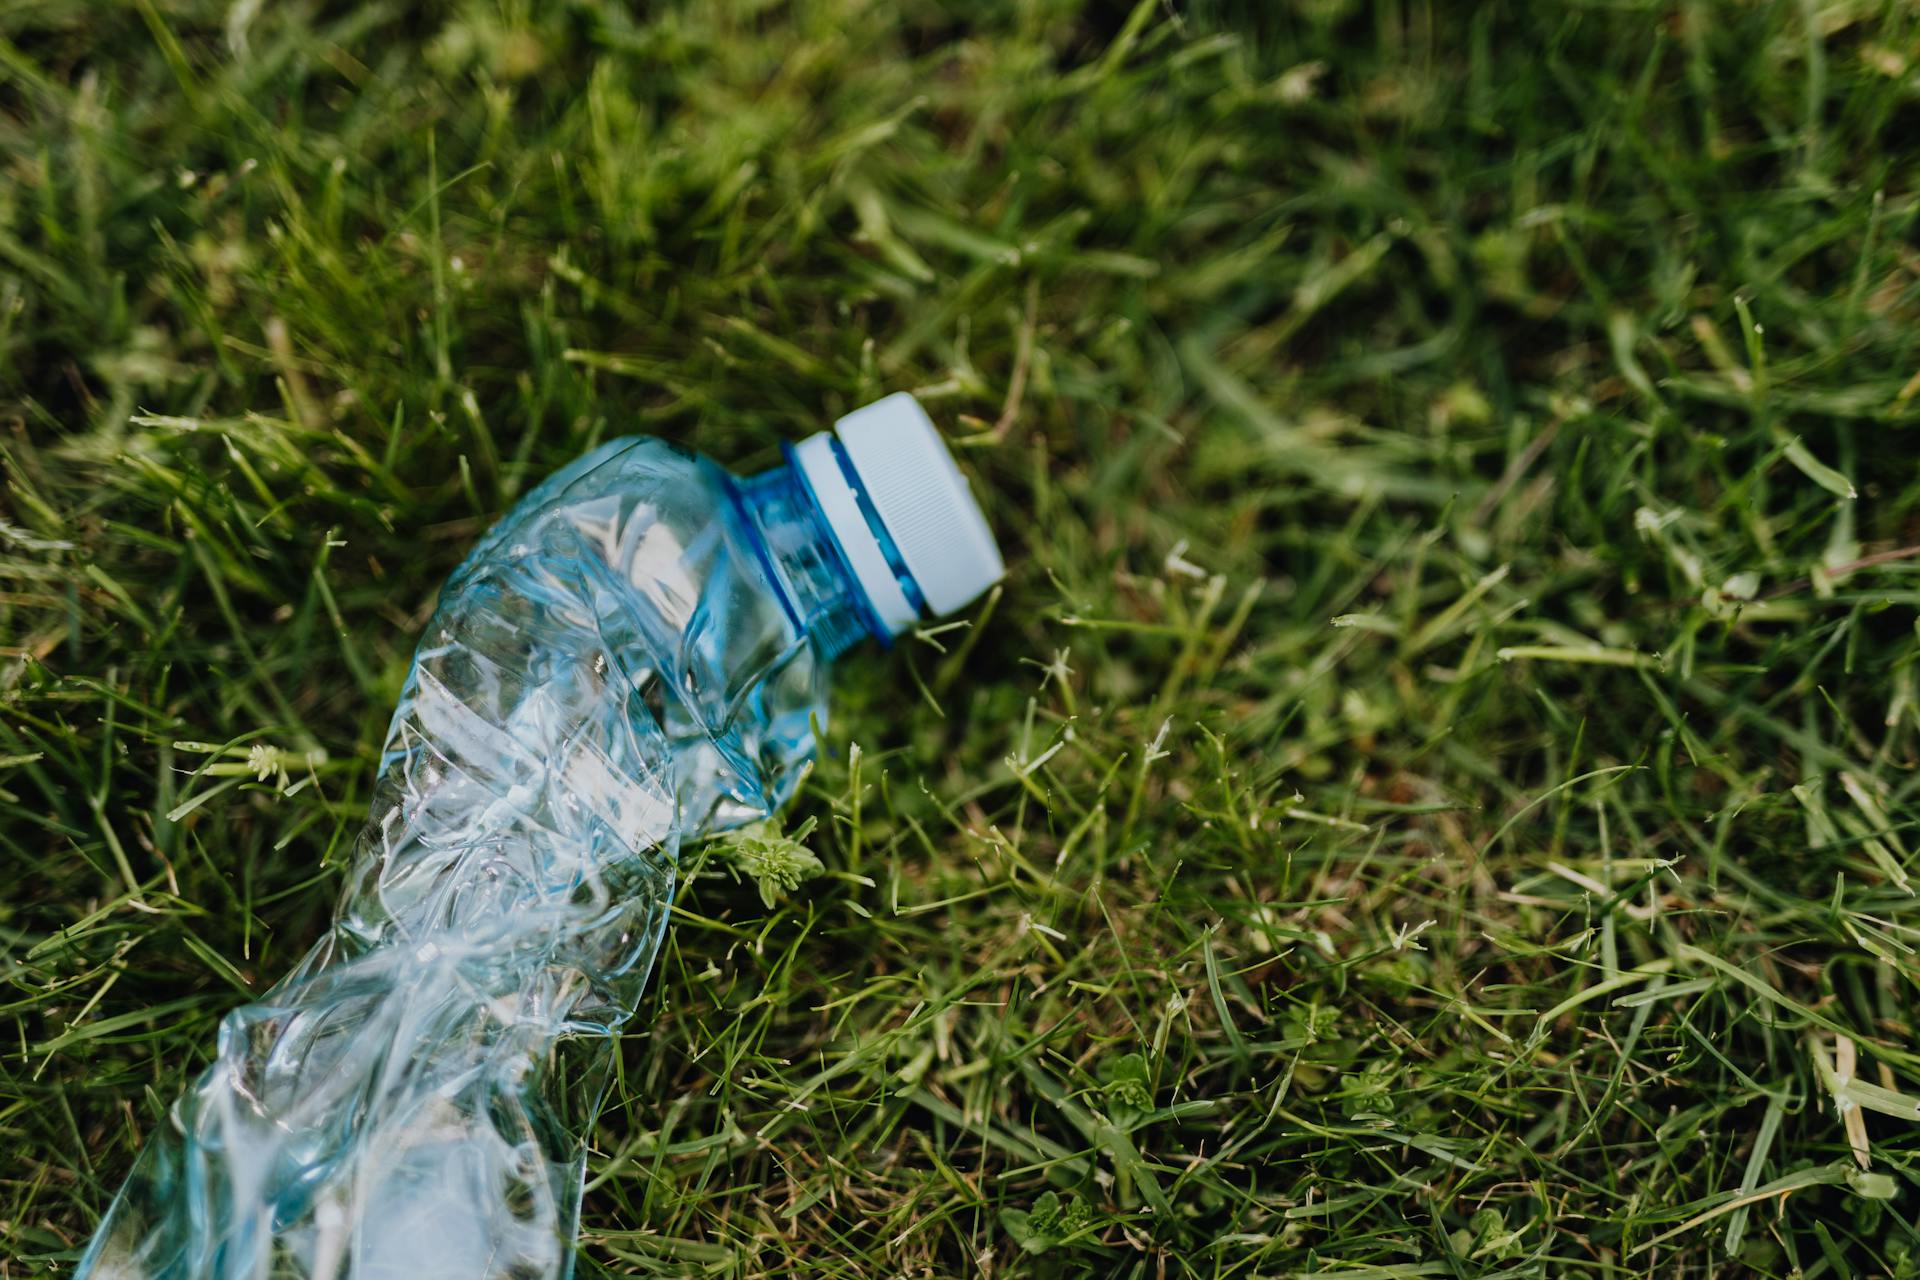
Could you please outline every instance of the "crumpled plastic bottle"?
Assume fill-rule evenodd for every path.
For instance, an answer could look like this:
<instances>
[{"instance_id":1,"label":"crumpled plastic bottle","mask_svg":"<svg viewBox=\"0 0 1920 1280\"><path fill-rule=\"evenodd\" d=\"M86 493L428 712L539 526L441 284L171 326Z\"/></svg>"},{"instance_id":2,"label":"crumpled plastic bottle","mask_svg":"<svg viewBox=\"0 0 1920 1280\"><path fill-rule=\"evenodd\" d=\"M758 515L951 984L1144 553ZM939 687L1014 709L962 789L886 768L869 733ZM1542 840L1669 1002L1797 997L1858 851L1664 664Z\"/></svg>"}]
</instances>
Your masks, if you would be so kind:
<instances>
[{"instance_id":1,"label":"crumpled plastic bottle","mask_svg":"<svg viewBox=\"0 0 1920 1280\"><path fill-rule=\"evenodd\" d=\"M660 439L624 438L601 447L546 480L482 540L444 588L389 729L377 788L330 931L270 993L222 1021L216 1058L151 1139L80 1263L82 1280L483 1280L543 1280L570 1275L589 1131L604 1094L619 1032L634 1013L663 934L681 844L769 816L789 795L814 751L830 661L868 633L883 639L970 601L1002 573L991 531L937 432L913 398L895 394L789 450L787 466L745 480Z\"/></svg>"}]
</instances>

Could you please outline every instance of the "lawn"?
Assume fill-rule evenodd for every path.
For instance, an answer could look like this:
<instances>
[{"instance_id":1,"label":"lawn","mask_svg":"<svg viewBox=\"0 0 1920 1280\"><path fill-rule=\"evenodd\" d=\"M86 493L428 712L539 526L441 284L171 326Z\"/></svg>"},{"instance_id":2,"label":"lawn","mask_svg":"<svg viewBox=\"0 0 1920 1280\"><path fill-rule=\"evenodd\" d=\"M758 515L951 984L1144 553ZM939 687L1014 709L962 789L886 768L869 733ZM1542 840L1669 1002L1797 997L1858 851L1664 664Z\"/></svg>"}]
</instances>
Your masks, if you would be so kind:
<instances>
[{"instance_id":1,"label":"lawn","mask_svg":"<svg viewBox=\"0 0 1920 1280\"><path fill-rule=\"evenodd\" d=\"M764 900L732 848L690 848L672 931L595 1137L577 1271L584 1277L1920 1276L1920 10L1898 0L1445 4L1435 0L1086 4L1065 0L540 5L29 0L0 9L0 435L0 1276L62 1275L229 1010L268 987L323 929L372 784L381 736L439 582L517 493L601 439L664 434L750 472L849 408L896 389L920 395L986 493L1011 568L1003 590L954 626L845 659L821 761L792 811L823 871Z\"/></svg>"}]
</instances>

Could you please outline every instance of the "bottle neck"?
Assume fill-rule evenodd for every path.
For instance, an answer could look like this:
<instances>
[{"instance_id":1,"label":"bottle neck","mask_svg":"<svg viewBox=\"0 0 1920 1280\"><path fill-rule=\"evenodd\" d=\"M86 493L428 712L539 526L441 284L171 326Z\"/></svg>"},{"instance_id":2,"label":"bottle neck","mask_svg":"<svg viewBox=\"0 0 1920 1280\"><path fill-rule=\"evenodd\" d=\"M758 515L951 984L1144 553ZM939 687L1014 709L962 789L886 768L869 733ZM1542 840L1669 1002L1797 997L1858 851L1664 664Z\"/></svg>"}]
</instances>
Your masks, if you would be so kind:
<instances>
[{"instance_id":1,"label":"bottle neck","mask_svg":"<svg viewBox=\"0 0 1920 1280\"><path fill-rule=\"evenodd\" d=\"M732 481L734 496L749 530L757 536L766 565L797 631L811 639L824 660L830 660L870 634L887 646L891 640L841 554L826 520L791 464Z\"/></svg>"}]
</instances>

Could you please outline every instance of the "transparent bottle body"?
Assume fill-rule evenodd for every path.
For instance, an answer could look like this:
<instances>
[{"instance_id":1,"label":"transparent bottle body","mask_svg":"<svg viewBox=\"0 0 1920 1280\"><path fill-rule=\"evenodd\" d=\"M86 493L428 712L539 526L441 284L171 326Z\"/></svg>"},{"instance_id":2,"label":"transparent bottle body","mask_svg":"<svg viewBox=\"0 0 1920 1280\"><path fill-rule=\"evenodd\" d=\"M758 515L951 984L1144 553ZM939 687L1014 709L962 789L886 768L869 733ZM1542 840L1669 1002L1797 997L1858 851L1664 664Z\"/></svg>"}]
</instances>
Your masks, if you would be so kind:
<instances>
[{"instance_id":1,"label":"transparent bottle body","mask_svg":"<svg viewBox=\"0 0 1920 1280\"><path fill-rule=\"evenodd\" d=\"M664 930L681 843L766 817L785 800L813 751L828 661L861 633L860 602L822 524L788 471L737 482L709 461L651 439L610 443L547 480L482 540L444 589L390 725L370 818L359 836L332 928L271 992L223 1019L215 1059L151 1137L79 1267L89 1280L546 1278L570 1275L588 1132L605 1090L620 1030L635 1011Z\"/></svg>"}]
</instances>

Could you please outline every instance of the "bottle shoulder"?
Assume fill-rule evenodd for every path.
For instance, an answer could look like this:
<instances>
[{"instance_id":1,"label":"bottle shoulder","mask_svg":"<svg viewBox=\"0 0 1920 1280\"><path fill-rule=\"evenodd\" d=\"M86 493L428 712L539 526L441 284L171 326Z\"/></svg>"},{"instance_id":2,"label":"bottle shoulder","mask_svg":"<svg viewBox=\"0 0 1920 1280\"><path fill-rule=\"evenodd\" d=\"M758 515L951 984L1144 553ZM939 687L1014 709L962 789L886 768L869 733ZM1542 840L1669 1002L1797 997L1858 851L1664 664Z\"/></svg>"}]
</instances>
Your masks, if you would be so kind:
<instances>
[{"instance_id":1,"label":"bottle shoulder","mask_svg":"<svg viewBox=\"0 0 1920 1280\"><path fill-rule=\"evenodd\" d=\"M824 670L771 577L759 535L743 517L727 471L700 455L658 439L634 436L603 444L537 486L483 539L446 586L418 658L420 679L444 667L454 700L481 698L499 723L514 717L516 738L548 720L514 713L517 706L554 706L556 688L602 688L618 712L665 731L675 787L696 827L708 812L765 810L783 796L812 750L812 721L824 713ZM572 711L556 730L571 733Z\"/></svg>"},{"instance_id":2,"label":"bottle shoulder","mask_svg":"<svg viewBox=\"0 0 1920 1280\"><path fill-rule=\"evenodd\" d=\"M556 522L577 533L604 536L615 522L624 527L636 514L648 524L688 527L705 526L724 513L727 477L722 467L702 455L657 437L626 436L602 444L546 477L515 504L474 546L446 584L451 591L488 564L538 551L552 541L550 535Z\"/></svg>"}]
</instances>

